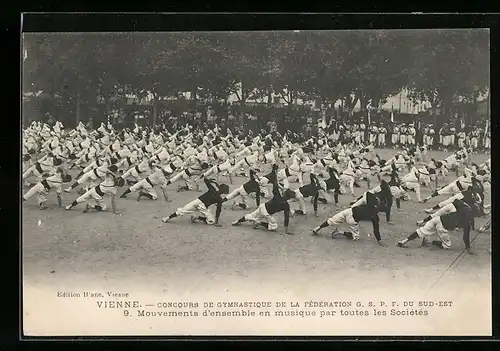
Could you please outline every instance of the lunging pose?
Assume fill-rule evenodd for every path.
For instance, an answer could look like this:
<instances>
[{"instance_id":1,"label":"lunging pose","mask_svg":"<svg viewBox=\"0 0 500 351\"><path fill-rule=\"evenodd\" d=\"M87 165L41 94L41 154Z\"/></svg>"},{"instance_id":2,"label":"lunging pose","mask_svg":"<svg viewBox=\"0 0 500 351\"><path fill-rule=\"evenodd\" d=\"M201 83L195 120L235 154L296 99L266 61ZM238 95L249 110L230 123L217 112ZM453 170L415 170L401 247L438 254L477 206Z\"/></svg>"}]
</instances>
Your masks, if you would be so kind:
<instances>
[{"instance_id":1,"label":"lunging pose","mask_svg":"<svg viewBox=\"0 0 500 351\"><path fill-rule=\"evenodd\" d=\"M287 201L288 199L281 194L279 186L276 181L273 184L273 198L267 202L261 205L253 212L242 217L238 220L232 223L235 227L247 221L252 221L255 229L262 227L270 231L276 231L279 225L273 215L282 211L284 215L284 221L285 233L290 235L294 234L289 231L290 206Z\"/></svg>"},{"instance_id":2,"label":"lunging pose","mask_svg":"<svg viewBox=\"0 0 500 351\"><path fill-rule=\"evenodd\" d=\"M201 216L191 216L191 223L199 222L220 227L219 220L222 208L222 205L225 200L221 195L228 194L229 190L229 186L226 184L222 184L218 185L214 180L208 178L204 178L204 182L208 189L205 193L200 196L183 207L179 207L176 211L169 216L162 219L162 222L166 223L172 219L181 216L197 212L201 212ZM215 218L209 208L213 204L217 205Z\"/></svg>"},{"instance_id":3,"label":"lunging pose","mask_svg":"<svg viewBox=\"0 0 500 351\"><path fill-rule=\"evenodd\" d=\"M439 239L432 242L432 244L443 249L447 249L451 248L451 240L448 234L449 231L459 228L463 228L463 239L466 249L469 254L474 254L470 247L470 232L475 214L478 209L464 204L465 205L458 208L453 212L435 217L426 222L424 226L418 229L406 238L398 242L398 247L406 247L407 243L419 237L423 238L421 245L422 247L427 245L427 241L426 237L430 236L437 235Z\"/></svg>"},{"instance_id":4,"label":"lunging pose","mask_svg":"<svg viewBox=\"0 0 500 351\"><path fill-rule=\"evenodd\" d=\"M318 235L319 231L329 226L336 226L345 223L349 226L350 230L349 232L339 232L336 227L335 230L332 234L332 240L336 235L341 234L350 239L355 241L359 240L359 221L371 221L373 225L374 234L380 246L387 246L381 239L379 227L379 219L378 214L380 211L381 206L380 201L374 194L368 193L366 195L366 204L361 205L349 208L338 213L324 222L319 226L313 229L313 235Z\"/></svg>"}]
</instances>

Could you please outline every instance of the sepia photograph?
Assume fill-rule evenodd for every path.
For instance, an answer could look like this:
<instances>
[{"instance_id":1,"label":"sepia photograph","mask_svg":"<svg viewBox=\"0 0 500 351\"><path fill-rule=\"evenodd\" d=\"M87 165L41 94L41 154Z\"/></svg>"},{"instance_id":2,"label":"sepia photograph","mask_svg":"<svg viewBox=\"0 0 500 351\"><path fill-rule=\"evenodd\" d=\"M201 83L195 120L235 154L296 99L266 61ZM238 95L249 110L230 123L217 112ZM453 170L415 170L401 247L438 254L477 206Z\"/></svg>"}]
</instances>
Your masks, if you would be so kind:
<instances>
[{"instance_id":1,"label":"sepia photograph","mask_svg":"<svg viewBox=\"0 0 500 351\"><path fill-rule=\"evenodd\" d=\"M410 29L171 32L50 32L22 34L22 158L21 183L22 327L24 336L367 336L492 336L490 31L477 29Z\"/></svg>"}]
</instances>

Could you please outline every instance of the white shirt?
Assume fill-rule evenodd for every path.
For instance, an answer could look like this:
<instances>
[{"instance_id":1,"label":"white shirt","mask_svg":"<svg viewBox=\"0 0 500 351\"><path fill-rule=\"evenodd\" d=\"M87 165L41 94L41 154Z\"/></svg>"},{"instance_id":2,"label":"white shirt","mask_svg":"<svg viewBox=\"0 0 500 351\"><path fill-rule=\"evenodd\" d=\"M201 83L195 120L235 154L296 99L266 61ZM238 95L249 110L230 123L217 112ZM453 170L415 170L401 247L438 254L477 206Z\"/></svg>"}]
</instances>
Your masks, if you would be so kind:
<instances>
[{"instance_id":1,"label":"white shirt","mask_svg":"<svg viewBox=\"0 0 500 351\"><path fill-rule=\"evenodd\" d=\"M159 185L161 185L161 187L163 190L166 186L167 179L166 179L162 169L157 169L157 170L147 177L151 182L154 186ZM165 172L169 174L168 169L165 169Z\"/></svg>"},{"instance_id":2,"label":"white shirt","mask_svg":"<svg viewBox=\"0 0 500 351\"><path fill-rule=\"evenodd\" d=\"M55 174L50 176L45 179L50 187L52 188L50 189L55 189L58 194L62 192L62 178L61 173L57 173Z\"/></svg>"},{"instance_id":3,"label":"white shirt","mask_svg":"<svg viewBox=\"0 0 500 351\"><path fill-rule=\"evenodd\" d=\"M118 192L115 185L115 181L113 176L107 173L106 177L103 182L100 183L99 186L101 190L104 194L110 195L114 195Z\"/></svg>"}]
</instances>

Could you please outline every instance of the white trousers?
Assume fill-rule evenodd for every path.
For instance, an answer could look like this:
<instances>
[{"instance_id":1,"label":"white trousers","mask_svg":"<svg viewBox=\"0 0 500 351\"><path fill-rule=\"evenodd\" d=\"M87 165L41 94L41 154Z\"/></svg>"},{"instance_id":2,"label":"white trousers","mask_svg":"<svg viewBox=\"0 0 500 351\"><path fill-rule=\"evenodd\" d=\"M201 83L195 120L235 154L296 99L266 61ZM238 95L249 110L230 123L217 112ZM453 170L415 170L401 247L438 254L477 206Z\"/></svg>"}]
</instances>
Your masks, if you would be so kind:
<instances>
[{"instance_id":1,"label":"white trousers","mask_svg":"<svg viewBox=\"0 0 500 351\"><path fill-rule=\"evenodd\" d=\"M400 141L400 137L399 133L393 133L391 137L391 143L394 145L399 143Z\"/></svg>"},{"instance_id":2,"label":"white trousers","mask_svg":"<svg viewBox=\"0 0 500 351\"><path fill-rule=\"evenodd\" d=\"M77 203L81 203L86 202L90 200L94 200L96 205L101 207L103 211L105 211L107 207L103 200L103 197L96 192L95 187L93 187L75 200Z\"/></svg>"},{"instance_id":3,"label":"white trousers","mask_svg":"<svg viewBox=\"0 0 500 351\"><path fill-rule=\"evenodd\" d=\"M188 189L190 190L194 189L194 185L195 183L192 177L188 176L185 171L181 171L183 172L180 172L170 179L170 183L174 183L180 180L181 179L183 179Z\"/></svg>"},{"instance_id":4,"label":"white trousers","mask_svg":"<svg viewBox=\"0 0 500 351\"><path fill-rule=\"evenodd\" d=\"M299 204L299 208L305 215L307 212L305 200L302 194L299 189L297 189L293 192L295 192L295 197L293 200ZM295 211L292 210L292 215Z\"/></svg>"},{"instance_id":5,"label":"white trousers","mask_svg":"<svg viewBox=\"0 0 500 351\"><path fill-rule=\"evenodd\" d=\"M178 208L175 213L178 215L176 216L181 216L197 212L200 212L206 219L207 220L207 224L214 224L215 222L215 218L211 211L209 210L201 200L197 199L195 199L183 207Z\"/></svg>"},{"instance_id":6,"label":"white trousers","mask_svg":"<svg viewBox=\"0 0 500 351\"><path fill-rule=\"evenodd\" d=\"M264 222L268 223L268 229L269 231L273 231L277 230L278 226L276 219L268 213L266 209L265 204L261 204L256 210L251 213L244 216L245 220L251 221L255 223L260 222Z\"/></svg>"},{"instance_id":7,"label":"white trousers","mask_svg":"<svg viewBox=\"0 0 500 351\"><path fill-rule=\"evenodd\" d=\"M420 238L428 236L437 235L442 243L443 249L449 249L451 246L451 240L447 230L443 226L440 217L436 217L425 223L423 227L417 229L416 231Z\"/></svg>"},{"instance_id":8,"label":"white trousers","mask_svg":"<svg viewBox=\"0 0 500 351\"><path fill-rule=\"evenodd\" d=\"M230 200L240 196L241 200L241 203L245 204L247 209L252 207L251 203L252 204L250 195L246 192L243 186L240 186L233 191L229 194L226 196L227 200Z\"/></svg>"},{"instance_id":9,"label":"white trousers","mask_svg":"<svg viewBox=\"0 0 500 351\"><path fill-rule=\"evenodd\" d=\"M22 197L26 200L27 200L35 196L39 196L38 197L37 201L39 205L47 201L46 195L49 193L41 183L37 183L32 187L28 190L28 192Z\"/></svg>"},{"instance_id":10,"label":"white trousers","mask_svg":"<svg viewBox=\"0 0 500 351\"><path fill-rule=\"evenodd\" d=\"M130 187L130 191L135 192L143 191L151 196L153 200L156 200L158 197L157 193L154 187L145 179L143 179L138 182L132 186Z\"/></svg>"},{"instance_id":11,"label":"white trousers","mask_svg":"<svg viewBox=\"0 0 500 351\"><path fill-rule=\"evenodd\" d=\"M359 240L359 223L354 220L352 211L351 207L347 209L342 211L336 214L332 217L327 220L328 226L337 226L343 224L347 224L353 236L353 240Z\"/></svg>"}]
</instances>

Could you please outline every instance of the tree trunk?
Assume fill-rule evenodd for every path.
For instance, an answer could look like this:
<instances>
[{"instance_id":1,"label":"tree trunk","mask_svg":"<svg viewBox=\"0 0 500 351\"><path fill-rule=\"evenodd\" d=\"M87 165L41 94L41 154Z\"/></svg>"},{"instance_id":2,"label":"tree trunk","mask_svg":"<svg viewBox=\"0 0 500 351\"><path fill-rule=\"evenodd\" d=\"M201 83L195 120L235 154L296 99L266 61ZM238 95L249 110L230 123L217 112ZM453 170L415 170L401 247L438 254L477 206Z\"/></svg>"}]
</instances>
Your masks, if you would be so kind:
<instances>
[{"instance_id":1,"label":"tree trunk","mask_svg":"<svg viewBox=\"0 0 500 351\"><path fill-rule=\"evenodd\" d=\"M443 119L449 119L451 116L451 112L453 104L453 94L449 92L449 90L445 87L441 87L438 91L438 95L440 98L441 102L441 106L443 110L444 113L442 114L444 118L440 119L441 124L443 123Z\"/></svg>"},{"instance_id":2,"label":"tree trunk","mask_svg":"<svg viewBox=\"0 0 500 351\"><path fill-rule=\"evenodd\" d=\"M336 102L335 98L332 98L332 100L331 104L327 103L326 102L327 116L329 117L328 119L329 123L331 120L336 118L335 102Z\"/></svg>"},{"instance_id":3,"label":"tree trunk","mask_svg":"<svg viewBox=\"0 0 500 351\"><path fill-rule=\"evenodd\" d=\"M490 120L491 118L491 96L489 91L488 90L487 103L486 110L486 114L487 120ZM476 106L476 110L477 112L477 108Z\"/></svg>"},{"instance_id":4,"label":"tree trunk","mask_svg":"<svg viewBox=\"0 0 500 351\"><path fill-rule=\"evenodd\" d=\"M438 120L436 111L436 107L435 104L432 104L431 107L431 113L432 113L434 129L436 133L435 136L436 136L439 134L437 134L438 130ZM436 137L434 138L434 139L435 141Z\"/></svg>"},{"instance_id":5,"label":"tree trunk","mask_svg":"<svg viewBox=\"0 0 500 351\"><path fill-rule=\"evenodd\" d=\"M371 104L372 108L376 108L378 112L380 108L380 98L376 97L371 99Z\"/></svg>"},{"instance_id":6,"label":"tree trunk","mask_svg":"<svg viewBox=\"0 0 500 351\"><path fill-rule=\"evenodd\" d=\"M240 127L243 128L244 128L245 107L245 102L247 98L245 90L244 84L245 83L241 82L241 90L240 109L240 119L239 117Z\"/></svg>"},{"instance_id":7,"label":"tree trunk","mask_svg":"<svg viewBox=\"0 0 500 351\"><path fill-rule=\"evenodd\" d=\"M190 101L191 99L191 104L195 110L197 106L197 91L198 87L194 87L191 93Z\"/></svg>"},{"instance_id":8,"label":"tree trunk","mask_svg":"<svg viewBox=\"0 0 500 351\"><path fill-rule=\"evenodd\" d=\"M366 128L364 132L364 136L365 140L368 139L369 134L369 130L371 122L368 116L367 105L367 100L366 96L363 92L362 89L359 93L360 109L362 116L360 120L361 121L366 125Z\"/></svg>"},{"instance_id":9,"label":"tree trunk","mask_svg":"<svg viewBox=\"0 0 500 351\"><path fill-rule=\"evenodd\" d=\"M359 94L356 94L353 99L350 95L347 95L345 99L346 103L349 114L351 114L359 99Z\"/></svg>"},{"instance_id":10,"label":"tree trunk","mask_svg":"<svg viewBox=\"0 0 500 351\"><path fill-rule=\"evenodd\" d=\"M78 125L80 121L80 95L81 94L77 93L77 98L76 115L76 125Z\"/></svg>"},{"instance_id":11,"label":"tree trunk","mask_svg":"<svg viewBox=\"0 0 500 351\"><path fill-rule=\"evenodd\" d=\"M340 113L340 120L343 124L344 120L344 116L345 112L344 114L345 108L346 100L345 98L341 100L341 110L339 111Z\"/></svg>"},{"instance_id":12,"label":"tree trunk","mask_svg":"<svg viewBox=\"0 0 500 351\"><path fill-rule=\"evenodd\" d=\"M107 128L107 124L109 120L109 99L110 98L106 97L104 99L104 103L105 109L104 107L105 116L104 123L106 126Z\"/></svg>"},{"instance_id":13,"label":"tree trunk","mask_svg":"<svg viewBox=\"0 0 500 351\"><path fill-rule=\"evenodd\" d=\"M477 123L477 119L478 103L477 98L478 97L474 96L474 100L471 107L469 117L469 122L468 120L469 125L473 125ZM488 103L489 101L489 96L488 98ZM488 111L487 112L488 114Z\"/></svg>"},{"instance_id":14,"label":"tree trunk","mask_svg":"<svg viewBox=\"0 0 500 351\"><path fill-rule=\"evenodd\" d=\"M152 120L151 122L153 127L156 123L158 118L158 102L159 104L158 96L156 92L152 92Z\"/></svg>"},{"instance_id":15,"label":"tree trunk","mask_svg":"<svg viewBox=\"0 0 500 351\"><path fill-rule=\"evenodd\" d=\"M153 100L153 108L152 125L154 126L156 124L158 112L158 102L156 96L155 96Z\"/></svg>"},{"instance_id":16,"label":"tree trunk","mask_svg":"<svg viewBox=\"0 0 500 351\"><path fill-rule=\"evenodd\" d=\"M366 103L365 96L362 91L359 94L360 105L360 109L363 113L365 111L367 103L366 105Z\"/></svg>"}]
</instances>

